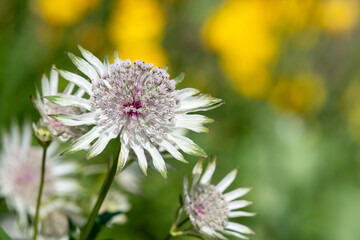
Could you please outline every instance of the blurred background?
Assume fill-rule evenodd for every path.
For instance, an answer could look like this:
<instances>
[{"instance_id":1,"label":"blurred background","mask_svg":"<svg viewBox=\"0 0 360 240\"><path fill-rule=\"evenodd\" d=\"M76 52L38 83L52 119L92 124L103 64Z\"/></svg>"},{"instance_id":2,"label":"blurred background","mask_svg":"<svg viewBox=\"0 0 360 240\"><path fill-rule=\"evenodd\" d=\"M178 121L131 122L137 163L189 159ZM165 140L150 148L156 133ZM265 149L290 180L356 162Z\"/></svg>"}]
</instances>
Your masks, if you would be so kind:
<instances>
[{"instance_id":1,"label":"blurred background","mask_svg":"<svg viewBox=\"0 0 360 240\"><path fill-rule=\"evenodd\" d=\"M225 100L226 104L205 114L217 120L210 126L211 134L188 133L210 155L217 155L218 163L214 178L214 184L235 167L239 167L239 174L232 188L254 186L253 190L243 198L255 202L247 210L260 213L257 217L236 219L257 232L251 239L266 240L310 239L345 240L360 239L360 29L359 20L360 2L356 0L142 0L135 1L118 0L0 0L0 126L7 130L15 119L21 123L27 117L37 122L39 116L28 97L35 94L34 82L39 86L42 72L49 73L52 65L75 72L75 67L63 52L68 51L78 55L77 42L101 59L107 54L112 58L114 49L118 49L121 59L141 59L159 66L168 65L172 77L185 71L185 79L179 87L194 87ZM141 196L130 196L132 208L127 215L127 223L103 230L97 239L163 239L170 228L182 188L183 173L190 174L192 167L170 159L173 168L166 183L157 172L151 171L148 178L141 176ZM116 155L118 141L113 140L102 155L84 165L108 160L108 156ZM198 158L186 156L193 166ZM63 89L67 82L61 79L60 84Z\"/></svg>"}]
</instances>

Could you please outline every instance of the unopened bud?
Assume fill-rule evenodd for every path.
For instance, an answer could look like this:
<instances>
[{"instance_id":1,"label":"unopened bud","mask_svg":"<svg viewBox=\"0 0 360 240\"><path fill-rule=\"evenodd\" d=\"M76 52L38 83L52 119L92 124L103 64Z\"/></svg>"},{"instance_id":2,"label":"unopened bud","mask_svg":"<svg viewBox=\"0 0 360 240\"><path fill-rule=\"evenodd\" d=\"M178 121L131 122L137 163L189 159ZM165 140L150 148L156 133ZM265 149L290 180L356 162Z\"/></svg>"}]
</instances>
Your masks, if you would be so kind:
<instances>
[{"instance_id":1,"label":"unopened bud","mask_svg":"<svg viewBox=\"0 0 360 240\"><path fill-rule=\"evenodd\" d=\"M32 125L34 133L35 136L39 143L44 147L48 147L51 142L53 139L53 137L51 133L48 129L44 127L38 126L38 124L33 123Z\"/></svg>"}]
</instances>

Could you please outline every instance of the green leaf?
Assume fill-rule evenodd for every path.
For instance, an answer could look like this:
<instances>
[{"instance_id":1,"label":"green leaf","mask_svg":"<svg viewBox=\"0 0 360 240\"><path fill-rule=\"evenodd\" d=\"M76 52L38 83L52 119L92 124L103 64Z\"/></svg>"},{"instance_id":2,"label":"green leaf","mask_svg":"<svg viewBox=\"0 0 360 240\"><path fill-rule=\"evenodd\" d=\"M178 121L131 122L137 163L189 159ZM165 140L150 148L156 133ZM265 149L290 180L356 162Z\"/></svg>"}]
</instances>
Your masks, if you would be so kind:
<instances>
[{"instance_id":1,"label":"green leaf","mask_svg":"<svg viewBox=\"0 0 360 240\"><path fill-rule=\"evenodd\" d=\"M88 240L95 240L96 237L102 228L114 217L119 214L124 213L120 211L116 211L118 212L106 212L99 215L98 216L93 226L89 235Z\"/></svg>"},{"instance_id":2,"label":"green leaf","mask_svg":"<svg viewBox=\"0 0 360 240\"><path fill-rule=\"evenodd\" d=\"M3 240L11 240L11 239L4 230L0 227L0 239Z\"/></svg>"},{"instance_id":3,"label":"green leaf","mask_svg":"<svg viewBox=\"0 0 360 240\"><path fill-rule=\"evenodd\" d=\"M69 240L75 240L79 237L78 236L76 232L77 228L75 224L72 222L70 218L68 218L69 230L69 234L68 232L69 238Z\"/></svg>"}]
</instances>

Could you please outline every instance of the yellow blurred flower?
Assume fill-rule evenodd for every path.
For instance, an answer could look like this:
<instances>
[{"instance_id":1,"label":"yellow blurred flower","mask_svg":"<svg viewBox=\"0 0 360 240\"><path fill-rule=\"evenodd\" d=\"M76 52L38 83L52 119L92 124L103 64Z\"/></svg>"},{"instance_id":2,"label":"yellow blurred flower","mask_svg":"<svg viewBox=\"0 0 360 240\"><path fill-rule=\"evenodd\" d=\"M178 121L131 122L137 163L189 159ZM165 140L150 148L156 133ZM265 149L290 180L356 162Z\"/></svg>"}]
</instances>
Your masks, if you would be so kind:
<instances>
[{"instance_id":1,"label":"yellow blurred flower","mask_svg":"<svg viewBox=\"0 0 360 240\"><path fill-rule=\"evenodd\" d=\"M268 86L268 77L264 73L276 57L277 49L277 38L273 35L271 27L273 23L269 9L263 1L253 0L255 1L245 1L231 0L225 2L214 15L210 17L204 26L202 34L205 41L211 49L220 55L221 64L228 76L235 81L239 91L245 95L251 97L263 97L266 91L266 86ZM251 85L251 89L246 87L249 82Z\"/></svg>"},{"instance_id":2,"label":"yellow blurred flower","mask_svg":"<svg viewBox=\"0 0 360 240\"><path fill-rule=\"evenodd\" d=\"M73 24L77 22L83 18L88 11L94 8L99 4L99 0L35 0L35 10L49 23L53 25L62 26L68 26Z\"/></svg>"},{"instance_id":3,"label":"yellow blurred flower","mask_svg":"<svg viewBox=\"0 0 360 240\"><path fill-rule=\"evenodd\" d=\"M346 32L354 28L358 21L359 15L359 2L356 0L324 0L320 2L318 12L319 23L322 28L327 31L331 33L341 33Z\"/></svg>"},{"instance_id":4,"label":"yellow blurred flower","mask_svg":"<svg viewBox=\"0 0 360 240\"><path fill-rule=\"evenodd\" d=\"M165 50L161 46L165 24L165 14L160 4L157 0L141 0L135 1L117 0L114 5L108 28L108 34L110 39L117 49L121 58L133 60L140 59L149 62L151 62L158 66L163 66L167 64L167 58Z\"/></svg>"},{"instance_id":5,"label":"yellow blurred flower","mask_svg":"<svg viewBox=\"0 0 360 240\"><path fill-rule=\"evenodd\" d=\"M276 28L283 32L297 33L301 31L305 28L312 22L313 14L316 8L317 0L264 0L268 5L268 7L272 9L272 13L274 20L276 24Z\"/></svg>"},{"instance_id":6,"label":"yellow blurred flower","mask_svg":"<svg viewBox=\"0 0 360 240\"><path fill-rule=\"evenodd\" d=\"M342 104L342 109L344 112L348 126L348 129L350 134L355 140L360 141L360 94L359 96L360 88L360 83L354 81L348 85L347 89L344 93Z\"/></svg>"},{"instance_id":7,"label":"yellow blurred flower","mask_svg":"<svg viewBox=\"0 0 360 240\"><path fill-rule=\"evenodd\" d=\"M262 98L266 96L271 83L269 74L266 68L266 66L262 66L258 64L254 63L252 66L258 67L254 69L250 67L248 69L244 68L244 62L240 62L235 56L230 56L228 57L223 57L220 59L220 63L226 74L229 78L233 80L234 87L238 92L247 97L254 98Z\"/></svg>"},{"instance_id":8,"label":"yellow blurred flower","mask_svg":"<svg viewBox=\"0 0 360 240\"><path fill-rule=\"evenodd\" d=\"M86 23L81 25L75 29L74 34L74 38L77 39L77 43L81 45L81 46L85 46L90 52L102 53L98 55L105 55L107 51L105 51L106 41L106 34L104 29L102 25L97 23L92 22L88 22Z\"/></svg>"},{"instance_id":9,"label":"yellow blurred flower","mask_svg":"<svg viewBox=\"0 0 360 240\"><path fill-rule=\"evenodd\" d=\"M299 114L303 116L310 115L320 110L324 103L326 99L326 89L323 80L319 75L311 74L304 74L298 76L294 78L285 79L281 79L277 82L272 91L270 95L270 100L281 110L290 111Z\"/></svg>"}]
</instances>

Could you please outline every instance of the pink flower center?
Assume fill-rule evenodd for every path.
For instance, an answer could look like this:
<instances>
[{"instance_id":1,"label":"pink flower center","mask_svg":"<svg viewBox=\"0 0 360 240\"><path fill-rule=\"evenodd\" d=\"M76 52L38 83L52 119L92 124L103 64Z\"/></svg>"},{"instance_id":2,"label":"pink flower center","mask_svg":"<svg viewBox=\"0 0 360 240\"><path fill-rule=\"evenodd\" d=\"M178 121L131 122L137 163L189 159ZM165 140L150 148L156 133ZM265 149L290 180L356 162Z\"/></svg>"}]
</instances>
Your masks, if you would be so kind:
<instances>
[{"instance_id":1,"label":"pink flower center","mask_svg":"<svg viewBox=\"0 0 360 240\"><path fill-rule=\"evenodd\" d=\"M140 114L138 110L139 109L142 107L141 101L139 100L135 100L135 98L133 95L133 101L131 103L127 103L123 104L124 110L125 113L130 117L136 117Z\"/></svg>"}]
</instances>

